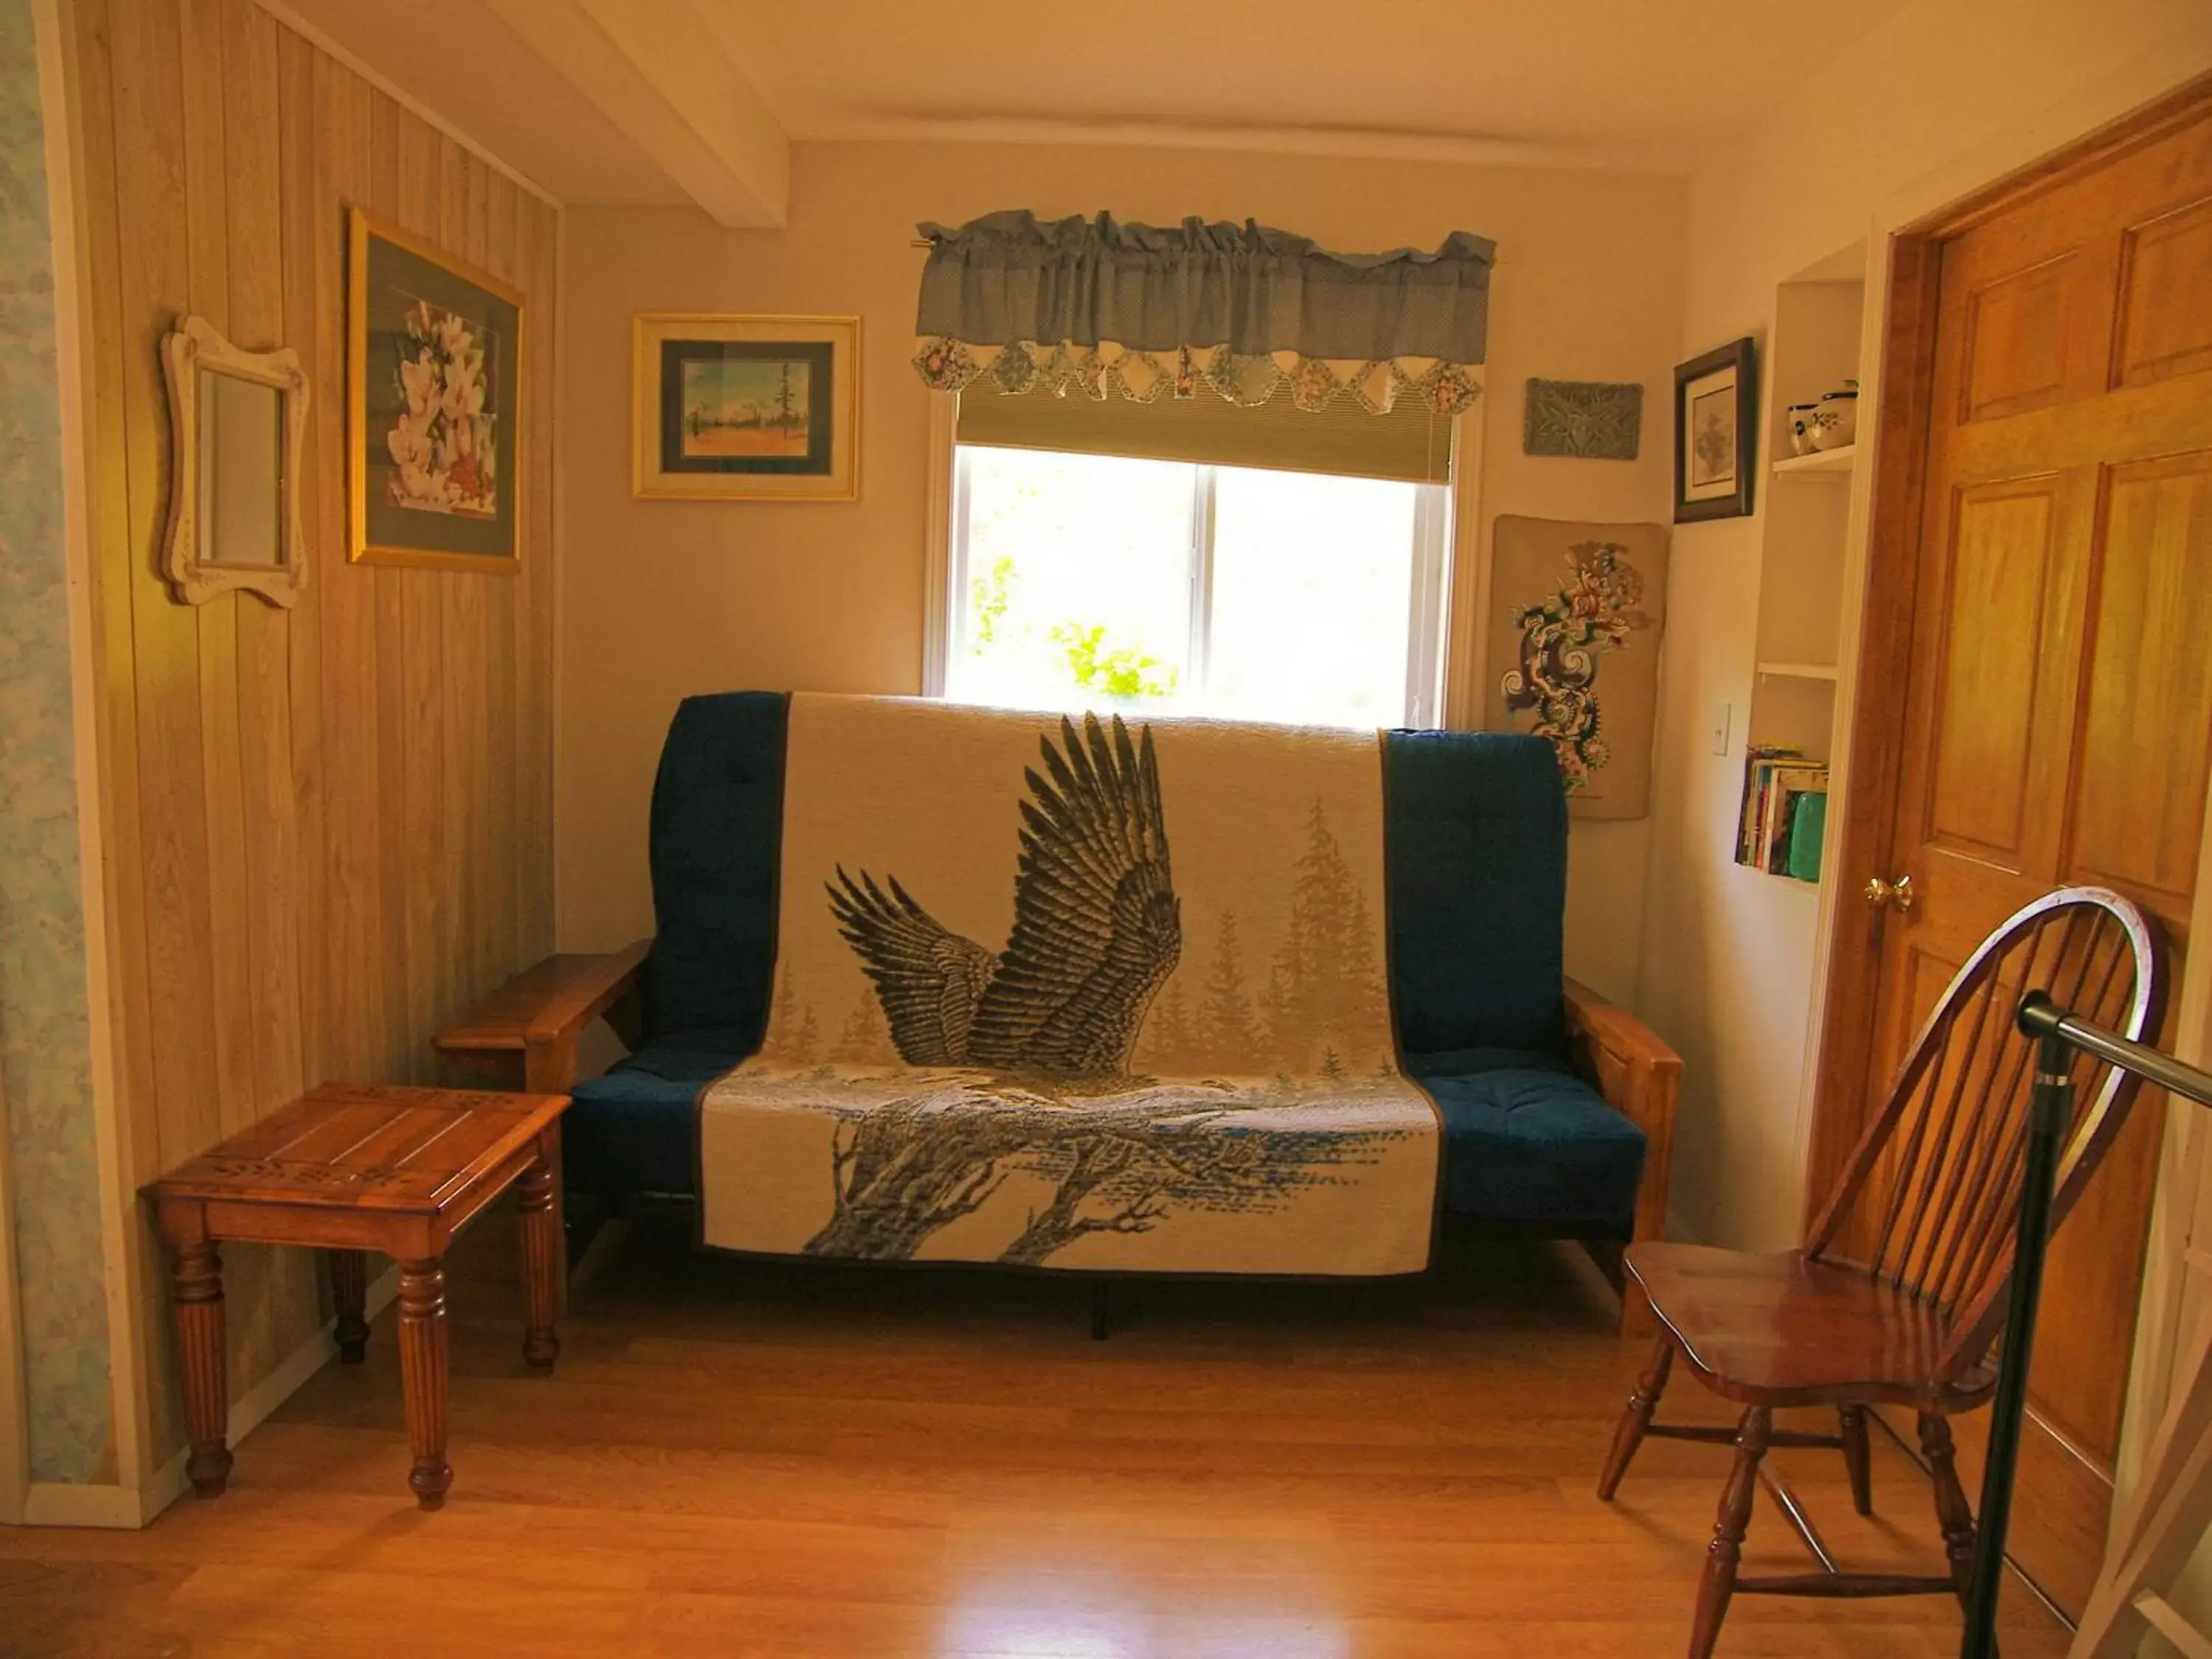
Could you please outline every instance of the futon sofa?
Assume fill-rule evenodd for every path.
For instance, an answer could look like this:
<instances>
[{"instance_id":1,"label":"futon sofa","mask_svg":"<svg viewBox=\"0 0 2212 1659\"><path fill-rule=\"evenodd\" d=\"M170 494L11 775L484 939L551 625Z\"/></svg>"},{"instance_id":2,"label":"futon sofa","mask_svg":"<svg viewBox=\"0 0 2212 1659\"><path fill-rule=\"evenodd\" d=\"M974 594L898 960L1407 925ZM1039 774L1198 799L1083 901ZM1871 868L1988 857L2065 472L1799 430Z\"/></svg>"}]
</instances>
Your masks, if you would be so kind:
<instances>
[{"instance_id":1,"label":"futon sofa","mask_svg":"<svg viewBox=\"0 0 2212 1659\"><path fill-rule=\"evenodd\" d=\"M1567 811L1553 749L1541 739L1492 733L1391 732L1382 735L1389 989L1402 1065L1439 1107L1443 1134L1442 1206L1456 1229L1581 1240L1618 1289L1625 1246L1662 1233L1680 1060L1632 1016L1562 975ZM740 691L685 700L668 730L651 803L650 860L657 933L619 952L555 957L519 976L440 1036L449 1055L518 1058L523 1086L574 1097L563 1136L568 1189L607 1196L696 1194L700 1091L758 1048L768 1021L774 975L787 697ZM603 1014L632 1051L602 1077L578 1077L578 1039Z\"/></svg>"}]
</instances>

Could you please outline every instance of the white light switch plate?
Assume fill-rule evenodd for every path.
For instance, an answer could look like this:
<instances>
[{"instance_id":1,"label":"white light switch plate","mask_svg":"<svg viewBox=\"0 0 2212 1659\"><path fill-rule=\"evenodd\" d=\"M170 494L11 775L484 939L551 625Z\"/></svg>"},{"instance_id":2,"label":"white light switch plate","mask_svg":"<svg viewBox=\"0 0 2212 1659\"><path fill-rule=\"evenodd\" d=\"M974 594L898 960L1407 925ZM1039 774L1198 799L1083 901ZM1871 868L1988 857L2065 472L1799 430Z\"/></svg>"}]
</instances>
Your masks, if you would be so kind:
<instances>
[{"instance_id":1,"label":"white light switch plate","mask_svg":"<svg viewBox=\"0 0 2212 1659\"><path fill-rule=\"evenodd\" d=\"M1711 752L1717 757L1729 754L1732 720L1732 705L1723 701L1715 706L1711 734Z\"/></svg>"}]
</instances>

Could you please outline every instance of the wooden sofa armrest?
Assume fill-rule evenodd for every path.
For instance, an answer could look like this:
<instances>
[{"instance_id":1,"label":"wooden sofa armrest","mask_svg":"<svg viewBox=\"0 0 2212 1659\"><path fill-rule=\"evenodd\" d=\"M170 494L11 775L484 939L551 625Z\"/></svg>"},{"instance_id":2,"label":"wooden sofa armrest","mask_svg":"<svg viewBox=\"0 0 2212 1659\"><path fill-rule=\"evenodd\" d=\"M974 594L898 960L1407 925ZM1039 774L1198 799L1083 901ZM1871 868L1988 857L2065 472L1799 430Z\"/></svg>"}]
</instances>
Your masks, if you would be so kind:
<instances>
[{"instance_id":1,"label":"wooden sofa armrest","mask_svg":"<svg viewBox=\"0 0 2212 1659\"><path fill-rule=\"evenodd\" d=\"M1607 1102L1644 1131L1648 1145L1632 1229L1632 1243L1665 1237L1674 1132L1682 1066L1681 1058L1637 1018L1571 978L1564 984L1570 1042L1581 1051L1589 1074ZM1624 1297L1623 1332L1635 1334L1649 1328L1650 1317L1639 1297L1630 1296L1618 1246L1590 1252Z\"/></svg>"},{"instance_id":2,"label":"wooden sofa armrest","mask_svg":"<svg viewBox=\"0 0 2212 1659\"><path fill-rule=\"evenodd\" d=\"M1583 1048L1594 1081L1607 1102L1645 1132L1649 1144L1631 1237L1636 1241L1660 1238L1665 1232L1674 1127L1682 1066L1682 1060L1640 1020L1571 978L1565 985L1569 1037Z\"/></svg>"},{"instance_id":3,"label":"wooden sofa armrest","mask_svg":"<svg viewBox=\"0 0 2212 1659\"><path fill-rule=\"evenodd\" d=\"M480 1061L514 1054L520 1061L520 1087L532 1093L567 1094L576 1082L578 1042L584 1030L603 1014L634 1047L637 1030L623 1005L635 999L650 940L640 940L619 951L602 953L565 953L550 956L517 975L463 1013L438 1034L434 1046L442 1054Z\"/></svg>"}]
</instances>

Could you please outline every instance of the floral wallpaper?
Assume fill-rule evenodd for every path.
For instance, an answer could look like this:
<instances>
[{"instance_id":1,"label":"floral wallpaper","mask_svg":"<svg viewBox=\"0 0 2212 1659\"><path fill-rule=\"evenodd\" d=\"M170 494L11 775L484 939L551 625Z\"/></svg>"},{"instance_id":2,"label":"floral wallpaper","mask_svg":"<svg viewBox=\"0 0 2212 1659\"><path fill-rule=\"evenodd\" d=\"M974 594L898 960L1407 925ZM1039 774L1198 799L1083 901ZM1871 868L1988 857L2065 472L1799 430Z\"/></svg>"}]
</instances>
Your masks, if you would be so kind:
<instances>
[{"instance_id":1,"label":"floral wallpaper","mask_svg":"<svg viewBox=\"0 0 2212 1659\"><path fill-rule=\"evenodd\" d=\"M29 0L0 0L0 1110L4 1110L15 1220L33 1480L80 1483L115 1478L106 1463L110 1424L109 1339L105 1304L74 750L52 248L37 56Z\"/></svg>"}]
</instances>

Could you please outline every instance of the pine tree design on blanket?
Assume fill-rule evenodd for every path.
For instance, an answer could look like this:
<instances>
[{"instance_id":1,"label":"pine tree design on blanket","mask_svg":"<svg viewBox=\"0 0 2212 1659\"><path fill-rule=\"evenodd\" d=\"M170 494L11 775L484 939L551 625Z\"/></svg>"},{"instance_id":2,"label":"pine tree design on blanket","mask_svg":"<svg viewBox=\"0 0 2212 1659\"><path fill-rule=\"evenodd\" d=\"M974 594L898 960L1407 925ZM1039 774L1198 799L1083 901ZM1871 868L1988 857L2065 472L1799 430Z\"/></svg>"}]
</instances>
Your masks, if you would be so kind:
<instances>
[{"instance_id":1,"label":"pine tree design on blanket","mask_svg":"<svg viewBox=\"0 0 2212 1659\"><path fill-rule=\"evenodd\" d=\"M1433 1137L1433 1109L1396 1070L1370 908L1316 796L1305 814L1304 845L1283 872L1286 920L1258 1003L1247 990L1237 914L1224 908L1211 925L1212 951L1196 1008L1173 979L1185 956L1186 921L1172 872L1166 793L1152 725L1132 731L1119 715L1038 734L1037 763L1023 767L1011 932L998 952L939 920L889 863L830 866L827 917L858 970L857 1000L827 1055L817 1054L822 1021L780 962L776 1003L763 1055L709 1089L707 1105L828 1119L829 1212L783 1245L810 1255L883 1261L944 1257L1019 1265L1112 1266L1149 1234L1190 1234L1188 1249L1142 1254L1144 1266L1259 1271L1237 1224L1292 1220L1302 1202L1412 1154L1416 1203L1433 1204L1433 1151L1400 1143ZM1363 1271L1314 1265L1282 1271Z\"/></svg>"}]
</instances>

